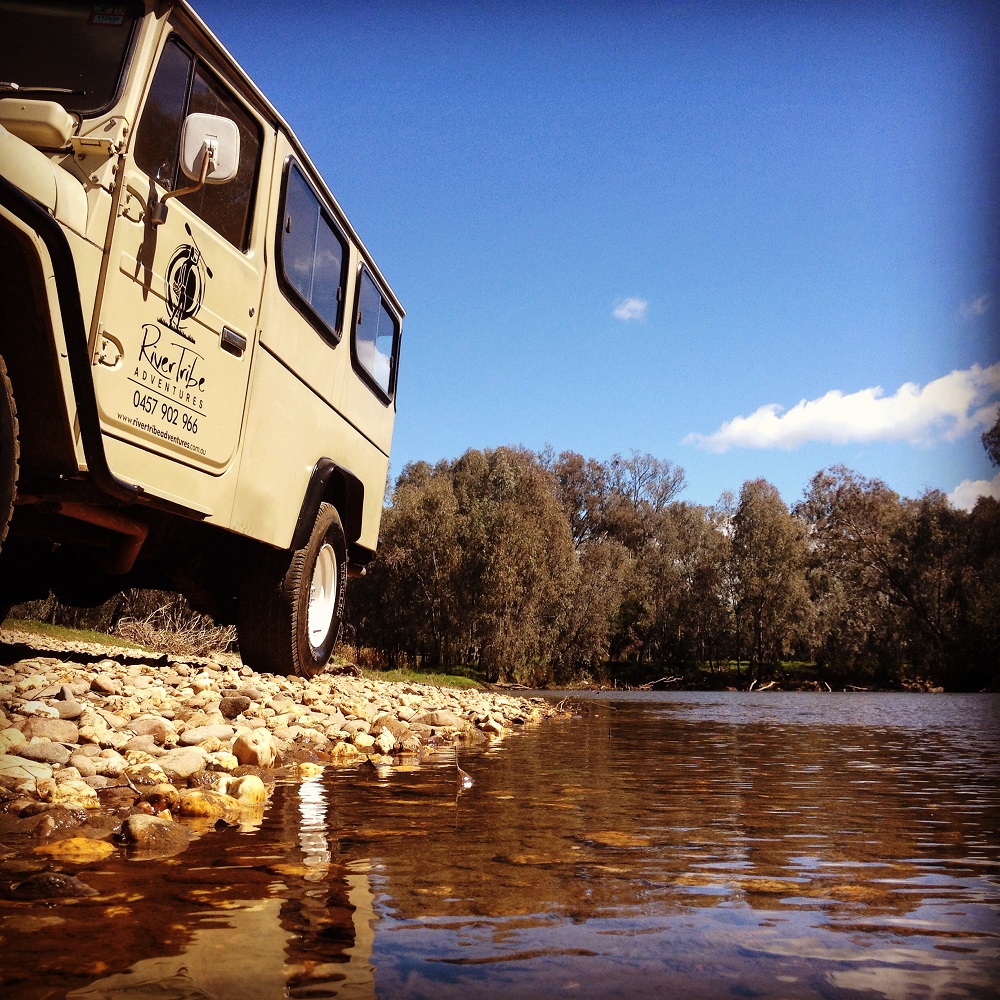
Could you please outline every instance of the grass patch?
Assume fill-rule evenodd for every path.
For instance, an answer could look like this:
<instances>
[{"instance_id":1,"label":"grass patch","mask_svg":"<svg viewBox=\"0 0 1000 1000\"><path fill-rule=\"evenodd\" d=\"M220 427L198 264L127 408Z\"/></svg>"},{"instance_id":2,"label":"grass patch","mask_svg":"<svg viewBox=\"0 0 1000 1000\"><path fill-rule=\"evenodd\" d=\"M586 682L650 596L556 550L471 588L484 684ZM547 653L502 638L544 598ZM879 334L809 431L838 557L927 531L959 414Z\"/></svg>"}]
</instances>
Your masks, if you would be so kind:
<instances>
[{"instance_id":1,"label":"grass patch","mask_svg":"<svg viewBox=\"0 0 1000 1000\"><path fill-rule=\"evenodd\" d=\"M367 679L397 683L401 682L416 683L432 686L447 687L460 689L481 688L482 684L473 677L448 673L426 673L405 668L400 668L383 671L362 667L362 676Z\"/></svg>"},{"instance_id":2,"label":"grass patch","mask_svg":"<svg viewBox=\"0 0 1000 1000\"><path fill-rule=\"evenodd\" d=\"M151 653L158 653L166 651L155 644L151 645L128 641L122 637L93 630L76 628L23 619L8 619L3 624L3 628L68 642L79 642L124 648L138 648ZM362 676L370 680L416 683L432 686L466 689L483 687L471 668L456 668L456 673L423 672L404 668L383 671L362 666ZM334 657L333 663L351 661L341 653Z\"/></svg>"},{"instance_id":3,"label":"grass patch","mask_svg":"<svg viewBox=\"0 0 1000 1000\"><path fill-rule=\"evenodd\" d=\"M92 630L74 628L29 620L8 618L3 624L3 628L56 639L69 642L82 642L126 648L141 648L148 652L157 652L157 651L120 637Z\"/></svg>"}]
</instances>

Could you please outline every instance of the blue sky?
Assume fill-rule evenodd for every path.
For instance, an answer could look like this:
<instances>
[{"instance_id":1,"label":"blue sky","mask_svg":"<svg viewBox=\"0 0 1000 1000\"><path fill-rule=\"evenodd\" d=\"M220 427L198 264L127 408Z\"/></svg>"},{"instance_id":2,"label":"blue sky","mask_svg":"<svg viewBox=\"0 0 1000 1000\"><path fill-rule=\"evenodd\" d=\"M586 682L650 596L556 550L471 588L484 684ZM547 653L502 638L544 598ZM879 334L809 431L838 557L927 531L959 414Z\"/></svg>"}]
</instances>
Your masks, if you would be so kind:
<instances>
[{"instance_id":1,"label":"blue sky","mask_svg":"<svg viewBox=\"0 0 1000 1000\"><path fill-rule=\"evenodd\" d=\"M227 0L196 0L196 8L294 128L407 310L392 464L456 457L468 448L518 444L604 459L636 449L684 466L689 484L681 498L705 504L761 475L794 504L816 471L839 462L913 497L932 487L967 505L977 491L1000 491L979 439L1000 406L1000 141L1000 3L878 3L506 2L232 3Z\"/></svg>"}]
</instances>

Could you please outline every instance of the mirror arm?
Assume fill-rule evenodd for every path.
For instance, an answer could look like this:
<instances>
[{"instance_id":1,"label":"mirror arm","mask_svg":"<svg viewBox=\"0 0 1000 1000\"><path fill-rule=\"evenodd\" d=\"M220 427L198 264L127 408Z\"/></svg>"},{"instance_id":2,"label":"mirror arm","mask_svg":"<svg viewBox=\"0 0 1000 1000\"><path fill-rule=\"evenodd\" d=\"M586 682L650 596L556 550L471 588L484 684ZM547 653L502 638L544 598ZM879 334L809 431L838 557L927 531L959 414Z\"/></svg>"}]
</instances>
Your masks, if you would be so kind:
<instances>
[{"instance_id":1,"label":"mirror arm","mask_svg":"<svg viewBox=\"0 0 1000 1000\"><path fill-rule=\"evenodd\" d=\"M158 202L151 213L151 220L154 227L162 224L166 221L167 213L167 207L166 203L169 199L197 192L205 185L209 168L215 161L215 147L210 144L206 144L205 152L198 181L193 185L187 187L166 192Z\"/></svg>"}]
</instances>

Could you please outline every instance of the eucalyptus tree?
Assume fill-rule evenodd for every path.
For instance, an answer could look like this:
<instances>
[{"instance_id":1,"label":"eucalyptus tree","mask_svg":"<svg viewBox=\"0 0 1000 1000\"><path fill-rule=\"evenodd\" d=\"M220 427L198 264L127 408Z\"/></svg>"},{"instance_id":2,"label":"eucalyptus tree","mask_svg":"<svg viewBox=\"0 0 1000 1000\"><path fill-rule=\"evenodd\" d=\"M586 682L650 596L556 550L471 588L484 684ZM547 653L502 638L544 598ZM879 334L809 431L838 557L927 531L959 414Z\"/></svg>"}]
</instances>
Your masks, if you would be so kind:
<instances>
[{"instance_id":1,"label":"eucalyptus tree","mask_svg":"<svg viewBox=\"0 0 1000 1000\"><path fill-rule=\"evenodd\" d=\"M890 680L901 668L905 652L906 624L899 610L898 594L893 582L897 575L899 558L898 541L904 511L900 497L879 479L868 479L840 464L815 474L796 510L809 526L809 581L816 614L816 656L822 663L842 670L870 672L880 683Z\"/></svg>"},{"instance_id":2,"label":"eucalyptus tree","mask_svg":"<svg viewBox=\"0 0 1000 1000\"><path fill-rule=\"evenodd\" d=\"M398 479L382 521L379 558L370 567L366 576L347 589L351 612L347 619L353 623L356 643L378 647L393 663L402 656L412 660L419 657L429 665L453 662L462 652L463 627L456 590L463 556L459 542L463 520L446 466L431 467L427 462L420 462L406 466Z\"/></svg>"},{"instance_id":3,"label":"eucalyptus tree","mask_svg":"<svg viewBox=\"0 0 1000 1000\"><path fill-rule=\"evenodd\" d=\"M744 482L732 521L731 559L736 601L735 613L737 629L747 638L749 659L756 677L760 677L762 664L777 664L805 630L810 612L805 574L806 547L804 526L799 518L789 512L777 489L765 479Z\"/></svg>"},{"instance_id":4,"label":"eucalyptus tree","mask_svg":"<svg viewBox=\"0 0 1000 1000\"><path fill-rule=\"evenodd\" d=\"M463 552L459 599L468 621L480 664L491 682L511 678L541 681L561 636L559 616L567 589L572 586L575 562L570 524L558 500L550 472L526 449L504 448L468 452L454 463L452 474L463 522L460 541Z\"/></svg>"},{"instance_id":5,"label":"eucalyptus tree","mask_svg":"<svg viewBox=\"0 0 1000 1000\"><path fill-rule=\"evenodd\" d=\"M1000 415L999 413L997 419L992 428L982 434L982 441L991 462L994 466L1000 466Z\"/></svg>"},{"instance_id":6,"label":"eucalyptus tree","mask_svg":"<svg viewBox=\"0 0 1000 1000\"><path fill-rule=\"evenodd\" d=\"M556 459L544 462L552 473L557 497L563 508L570 525L573 542L578 547L595 540L600 540L605 524L608 486L606 466L596 460L571 451L563 451Z\"/></svg>"}]
</instances>

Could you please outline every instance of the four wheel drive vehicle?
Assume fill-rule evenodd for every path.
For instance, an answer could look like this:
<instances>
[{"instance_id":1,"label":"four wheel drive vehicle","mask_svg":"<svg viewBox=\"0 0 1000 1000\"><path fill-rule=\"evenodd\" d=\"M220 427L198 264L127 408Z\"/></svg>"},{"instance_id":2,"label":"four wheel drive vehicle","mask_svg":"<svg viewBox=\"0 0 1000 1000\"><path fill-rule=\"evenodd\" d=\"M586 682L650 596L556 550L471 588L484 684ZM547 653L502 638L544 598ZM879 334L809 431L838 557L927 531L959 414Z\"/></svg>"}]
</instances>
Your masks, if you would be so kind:
<instances>
[{"instance_id":1,"label":"four wheel drive vehicle","mask_svg":"<svg viewBox=\"0 0 1000 1000\"><path fill-rule=\"evenodd\" d=\"M346 576L360 574L375 554L393 429L402 308L287 124L184 0L100 4L55 0L0 2L0 617L15 603L54 594L65 603L94 607L128 586L176 590L219 622L237 624L242 658L258 670L309 675L326 666L340 627Z\"/></svg>"}]
</instances>

